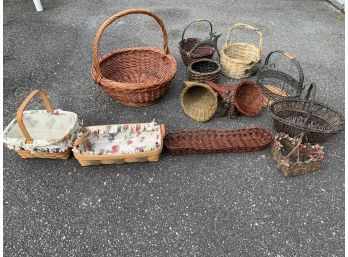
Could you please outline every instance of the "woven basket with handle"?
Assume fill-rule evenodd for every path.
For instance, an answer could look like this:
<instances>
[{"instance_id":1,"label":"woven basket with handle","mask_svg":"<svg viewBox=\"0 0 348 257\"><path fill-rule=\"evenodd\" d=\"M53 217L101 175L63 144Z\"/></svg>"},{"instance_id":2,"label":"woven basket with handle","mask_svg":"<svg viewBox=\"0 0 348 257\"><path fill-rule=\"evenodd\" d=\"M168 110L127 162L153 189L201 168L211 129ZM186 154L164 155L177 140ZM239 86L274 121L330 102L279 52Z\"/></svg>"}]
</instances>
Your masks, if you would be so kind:
<instances>
[{"instance_id":1,"label":"woven basket with handle","mask_svg":"<svg viewBox=\"0 0 348 257\"><path fill-rule=\"evenodd\" d=\"M119 12L106 20L96 33L93 45L93 57L92 76L95 82L108 94L124 105L139 107L151 105L167 92L169 84L174 77L176 72L176 63L175 59L169 52L167 31L163 22L159 16L149 10L143 9L130 9ZM131 14L145 14L154 18L160 26L163 36L163 51L157 48L149 47L136 47L119 49L99 58L98 54L99 48L99 43L104 30L113 22L122 17Z\"/></svg>"},{"instance_id":2,"label":"woven basket with handle","mask_svg":"<svg viewBox=\"0 0 348 257\"><path fill-rule=\"evenodd\" d=\"M209 23L210 27L210 33L213 33L213 28L211 22L207 20L203 19L196 19L198 20L192 22L186 26L183 32L181 41L179 43L179 49L181 57L185 65L187 65L192 62L201 59L206 58L210 59L214 56L215 51L214 47L209 45L202 45L198 47L192 52L191 51L196 45L199 41L199 39L197 38L185 38L185 33L188 28L193 24L199 22L205 22Z\"/></svg>"},{"instance_id":3,"label":"woven basket with handle","mask_svg":"<svg viewBox=\"0 0 348 257\"><path fill-rule=\"evenodd\" d=\"M208 120L212 118L217 108L217 94L207 85L202 83L196 82L184 81L184 88L181 94L180 98L180 102L185 114L189 117L197 121L203 122Z\"/></svg>"},{"instance_id":4,"label":"woven basket with handle","mask_svg":"<svg viewBox=\"0 0 348 257\"><path fill-rule=\"evenodd\" d=\"M43 90L33 90L25 99L18 108L16 118L4 129L4 143L8 148L13 149L23 158L38 158L61 159L66 159L70 156L72 144L76 138L79 127L78 119L76 114L71 112L67 112L60 110L53 110L52 106L46 94ZM40 96L43 101L46 110L33 110L25 111L32 98L37 95Z\"/></svg>"},{"instance_id":5,"label":"woven basket with handle","mask_svg":"<svg viewBox=\"0 0 348 257\"><path fill-rule=\"evenodd\" d=\"M222 73L226 76L232 78L239 79L247 77L252 75L256 70L256 65L260 62L263 44L263 36L260 30L250 25L241 23L237 23L231 27L227 36L226 41L223 47L220 52L220 61L222 68ZM230 38L233 31L237 29L237 28L241 28L249 30L254 31L259 35L259 45L257 46L253 44L243 42L233 43L230 42Z\"/></svg>"}]
</instances>

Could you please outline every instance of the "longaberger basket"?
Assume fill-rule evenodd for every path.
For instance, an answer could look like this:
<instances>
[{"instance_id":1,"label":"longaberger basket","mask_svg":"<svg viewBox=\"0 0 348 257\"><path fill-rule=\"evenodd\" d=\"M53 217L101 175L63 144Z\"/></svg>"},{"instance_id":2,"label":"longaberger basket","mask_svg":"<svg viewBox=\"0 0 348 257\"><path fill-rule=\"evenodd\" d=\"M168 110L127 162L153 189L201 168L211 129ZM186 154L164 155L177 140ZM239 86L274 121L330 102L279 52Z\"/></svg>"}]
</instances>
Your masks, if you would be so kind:
<instances>
[{"instance_id":1,"label":"longaberger basket","mask_svg":"<svg viewBox=\"0 0 348 257\"><path fill-rule=\"evenodd\" d=\"M99 29L96 34L93 45L93 59L92 76L95 82L108 94L124 105L139 107L151 105L167 92L169 84L176 74L176 63L175 59L169 52L167 31L163 22L159 16L149 10L141 9L130 9L119 12L107 19ZM151 47L136 47L119 49L99 58L98 54L99 48L99 42L104 31L108 26L119 18L131 14L145 14L152 17L157 21L161 28L163 36L163 51L157 48Z\"/></svg>"},{"instance_id":2,"label":"longaberger basket","mask_svg":"<svg viewBox=\"0 0 348 257\"><path fill-rule=\"evenodd\" d=\"M13 149L23 158L39 158L62 159L66 159L70 156L72 144L76 138L79 128L80 128L77 115L72 112L68 112L60 110L53 110L52 106L46 94L43 90L34 90L27 96L18 109L16 118L4 129L4 143L9 149ZM24 111L31 100L35 95L39 95L43 100L46 110L34 110Z\"/></svg>"}]
</instances>

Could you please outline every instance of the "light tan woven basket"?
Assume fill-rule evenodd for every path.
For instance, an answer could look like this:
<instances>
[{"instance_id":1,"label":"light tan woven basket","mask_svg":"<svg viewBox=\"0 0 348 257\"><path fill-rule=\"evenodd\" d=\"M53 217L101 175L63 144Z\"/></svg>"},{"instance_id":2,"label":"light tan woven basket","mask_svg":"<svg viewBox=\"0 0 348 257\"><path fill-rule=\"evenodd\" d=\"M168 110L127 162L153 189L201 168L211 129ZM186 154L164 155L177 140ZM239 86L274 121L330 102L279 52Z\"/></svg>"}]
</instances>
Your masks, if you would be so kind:
<instances>
[{"instance_id":1,"label":"light tan woven basket","mask_svg":"<svg viewBox=\"0 0 348 257\"><path fill-rule=\"evenodd\" d=\"M217 94L211 87L206 84L197 82L184 81L184 88L181 94L180 98L180 102L185 114L189 117L197 121L202 122L206 121L213 117L215 113L217 108L218 98Z\"/></svg>"},{"instance_id":2,"label":"light tan woven basket","mask_svg":"<svg viewBox=\"0 0 348 257\"><path fill-rule=\"evenodd\" d=\"M165 128L164 124L159 124L159 131L160 135L158 139L158 147L152 150L146 150L142 149L137 152L121 153L120 152L114 153L96 153L90 154L81 149L81 145L94 144L89 141L89 139L94 136L98 139L102 137L104 132L99 132L102 130L108 130L108 127L115 126L135 126L141 128L141 123L133 124L123 124L109 125L90 127L84 128L84 134L79 138L75 142L73 148L73 153L75 158L77 159L81 166L85 166L105 164L117 164L139 162L144 162L148 161L153 162L158 161L163 148L163 141L165 134ZM124 132L124 137L128 138L131 133L135 133L138 132L131 128L130 127L129 132ZM109 134L111 137L120 132L116 132L112 134ZM111 146L112 142L111 141L109 147L115 147Z\"/></svg>"},{"instance_id":3,"label":"light tan woven basket","mask_svg":"<svg viewBox=\"0 0 348 257\"><path fill-rule=\"evenodd\" d=\"M226 76L232 78L238 79L245 78L252 75L255 71L256 65L260 62L263 43L263 36L259 29L247 24L237 23L231 27L227 36L226 41L220 53L220 63L222 67L222 73ZM256 45L244 42L232 43L230 41L231 34L233 30L238 28L243 28L248 30L255 31L259 36L259 46L257 47Z\"/></svg>"}]
</instances>

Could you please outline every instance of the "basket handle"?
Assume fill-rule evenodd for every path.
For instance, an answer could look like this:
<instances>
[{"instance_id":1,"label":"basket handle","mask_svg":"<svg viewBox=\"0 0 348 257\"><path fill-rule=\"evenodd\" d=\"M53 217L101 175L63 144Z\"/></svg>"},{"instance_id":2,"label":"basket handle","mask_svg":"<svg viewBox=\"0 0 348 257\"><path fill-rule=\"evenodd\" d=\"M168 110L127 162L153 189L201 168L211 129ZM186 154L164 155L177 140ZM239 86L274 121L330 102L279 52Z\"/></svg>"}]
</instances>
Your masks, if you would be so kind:
<instances>
[{"instance_id":1,"label":"basket handle","mask_svg":"<svg viewBox=\"0 0 348 257\"><path fill-rule=\"evenodd\" d=\"M185 33L188 28L189 27L193 24L199 22L208 22L210 26L210 33L214 32L213 31L213 28L211 22L209 20L203 19L197 19L186 26L182 34L182 42L184 39Z\"/></svg>"},{"instance_id":2,"label":"basket handle","mask_svg":"<svg viewBox=\"0 0 348 257\"><path fill-rule=\"evenodd\" d=\"M73 145L74 148L77 148L84 140L90 136L91 132L90 130L89 130L85 132L80 138L76 139Z\"/></svg>"},{"instance_id":3,"label":"basket handle","mask_svg":"<svg viewBox=\"0 0 348 257\"><path fill-rule=\"evenodd\" d=\"M312 82L307 90L306 94L304 98L305 101L310 101L310 104L305 108L305 112L307 112L307 116L303 126L306 127L310 117L312 114L314 104L316 93L316 84ZM306 128L305 131L307 131ZM310 98L311 95L311 100Z\"/></svg>"},{"instance_id":4,"label":"basket handle","mask_svg":"<svg viewBox=\"0 0 348 257\"><path fill-rule=\"evenodd\" d=\"M95 38L93 44L92 52L93 62L93 66L97 74L101 74L99 59L99 45L101 37L105 29L112 23L118 19L124 16L132 14L145 14L154 18L160 26L162 31L163 39L163 51L165 55L169 55L168 40L168 34L165 25L160 17L156 14L149 10L145 9L128 9L115 14L107 19L101 26L96 33Z\"/></svg>"},{"instance_id":5,"label":"basket handle","mask_svg":"<svg viewBox=\"0 0 348 257\"><path fill-rule=\"evenodd\" d=\"M230 37L233 30L240 27L248 30L255 31L259 36L259 55L261 55L261 53L263 45L263 35L259 29L250 25L242 23L236 23L231 27L227 36L226 39L225 45L227 45L230 41Z\"/></svg>"},{"instance_id":6,"label":"basket handle","mask_svg":"<svg viewBox=\"0 0 348 257\"><path fill-rule=\"evenodd\" d=\"M32 144L33 140L29 134L23 122L23 113L29 103L32 99L32 98L38 94L42 99L46 109L48 113L52 113L53 109L47 95L43 89L39 89L41 90L33 90L25 99L21 104L17 110L16 119L20 129L23 134L25 138L27 143Z\"/></svg>"},{"instance_id":7,"label":"basket handle","mask_svg":"<svg viewBox=\"0 0 348 257\"><path fill-rule=\"evenodd\" d=\"M275 50L277 51L273 51L268 54L265 60L263 67L264 68L268 66L271 55L275 53L279 53L283 56L285 57L293 63L296 67L298 71L299 75L299 90L303 90L304 76L303 70L300 64L297 62L296 57L288 52L280 50Z\"/></svg>"}]
</instances>

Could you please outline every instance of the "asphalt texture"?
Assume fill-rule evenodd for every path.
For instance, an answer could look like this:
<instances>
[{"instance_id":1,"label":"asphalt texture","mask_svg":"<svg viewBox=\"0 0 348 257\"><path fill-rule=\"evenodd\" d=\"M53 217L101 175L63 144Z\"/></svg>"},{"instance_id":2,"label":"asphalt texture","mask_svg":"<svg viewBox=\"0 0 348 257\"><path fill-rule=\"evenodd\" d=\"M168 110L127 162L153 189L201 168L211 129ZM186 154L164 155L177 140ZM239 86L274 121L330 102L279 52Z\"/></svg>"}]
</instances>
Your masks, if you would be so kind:
<instances>
[{"instance_id":1,"label":"asphalt texture","mask_svg":"<svg viewBox=\"0 0 348 257\"><path fill-rule=\"evenodd\" d=\"M37 159L23 160L15 152L4 149L4 256L271 256L275 257L302 256L344 256L344 131L324 142L327 154L324 167L319 172L286 179L278 172L272 159L270 148L255 153L242 153L172 156L164 151L159 162L81 167L73 157L66 161ZM42 87L48 92L54 107L77 113L85 125L157 121L165 123L168 132L199 128L229 129L256 126L272 129L274 125L266 110L257 118L240 117L232 120L226 117L216 117L205 123L196 122L184 115L179 103L179 97L186 74L186 69L181 60L177 46L184 26L197 18L211 19L216 31L223 34L219 41L219 48L224 43L229 26L238 21L248 23L260 28L264 35L264 56L272 50L283 49L295 54L305 73L305 85L316 81L318 88L317 99L344 113L344 15L324 1L309 0L219 1L95 1L42 1L44 12L37 13L31 0L4 0L4 127L14 118L18 106L31 89ZM102 91L91 79L91 48L95 33L105 19L124 8L151 8L162 17L168 29L171 51L178 63L177 74L167 94L155 105L144 108L123 107ZM147 45L161 47L162 41L159 28L149 16L128 16L110 26L101 40L101 53L124 47ZM188 30L189 37L206 29L201 25ZM37 100L31 107L40 107L41 103ZM223 78L222 82L233 82Z\"/></svg>"}]
</instances>

